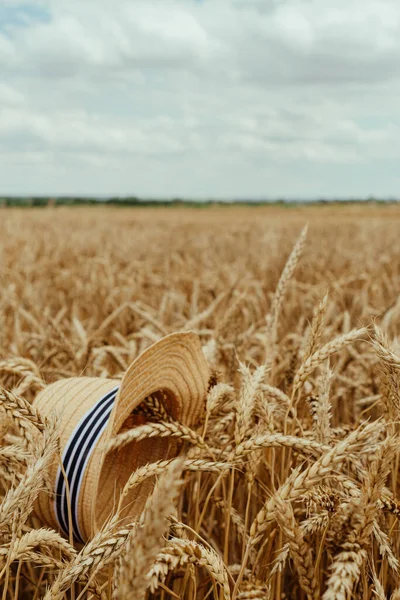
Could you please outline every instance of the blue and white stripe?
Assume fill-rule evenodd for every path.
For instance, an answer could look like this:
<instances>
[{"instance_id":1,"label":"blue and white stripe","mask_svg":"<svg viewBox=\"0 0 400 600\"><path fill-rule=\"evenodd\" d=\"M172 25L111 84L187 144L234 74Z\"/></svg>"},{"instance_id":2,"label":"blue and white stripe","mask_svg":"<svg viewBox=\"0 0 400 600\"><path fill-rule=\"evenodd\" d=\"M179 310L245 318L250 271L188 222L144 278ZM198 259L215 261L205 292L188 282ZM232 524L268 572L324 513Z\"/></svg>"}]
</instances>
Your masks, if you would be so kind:
<instances>
[{"instance_id":1,"label":"blue and white stripe","mask_svg":"<svg viewBox=\"0 0 400 600\"><path fill-rule=\"evenodd\" d=\"M55 501L54 505L56 517L60 527L67 536L69 532L68 501L66 479L68 483L71 509L71 516L74 539L83 544L84 540L78 520L78 508L82 482L87 464L99 439L107 425L119 387L118 385L101 398L81 419L72 433L62 455L62 462L65 473L64 477L60 466L57 473Z\"/></svg>"}]
</instances>

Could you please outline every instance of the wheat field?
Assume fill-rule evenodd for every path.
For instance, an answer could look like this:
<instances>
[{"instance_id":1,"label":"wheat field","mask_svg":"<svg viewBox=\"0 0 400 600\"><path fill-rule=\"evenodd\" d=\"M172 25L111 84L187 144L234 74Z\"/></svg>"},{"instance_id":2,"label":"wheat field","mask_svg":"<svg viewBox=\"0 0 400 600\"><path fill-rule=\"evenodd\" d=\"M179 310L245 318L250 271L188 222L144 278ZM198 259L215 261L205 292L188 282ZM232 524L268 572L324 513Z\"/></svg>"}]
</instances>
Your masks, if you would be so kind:
<instances>
[{"instance_id":1,"label":"wheat field","mask_svg":"<svg viewBox=\"0 0 400 600\"><path fill-rule=\"evenodd\" d=\"M60 208L0 209L0 600L101 598L114 600L152 598L260 600L297 599L400 599L399 469L400 367L400 207L352 206L276 207L185 209ZM68 376L84 375L120 378L131 362L151 344L175 330L198 333L211 372L203 419L193 431L166 417L161 407L147 402L148 423L141 429L141 437L162 435L180 442L180 457L147 465L133 473L127 485L132 488L150 477L156 484L139 520L120 526L117 510L99 533L81 547L40 523L33 510L38 492L52 493L46 467L58 457L57 421L48 421L30 405L36 394L47 384Z\"/></svg>"}]
</instances>

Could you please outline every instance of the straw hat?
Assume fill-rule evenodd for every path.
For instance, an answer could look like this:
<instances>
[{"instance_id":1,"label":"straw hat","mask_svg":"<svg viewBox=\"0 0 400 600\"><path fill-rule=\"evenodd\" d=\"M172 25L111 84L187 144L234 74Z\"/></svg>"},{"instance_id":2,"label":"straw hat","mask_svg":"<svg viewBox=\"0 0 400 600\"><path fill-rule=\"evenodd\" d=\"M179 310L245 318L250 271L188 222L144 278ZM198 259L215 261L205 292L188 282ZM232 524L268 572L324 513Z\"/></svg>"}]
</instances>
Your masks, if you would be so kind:
<instances>
[{"instance_id":1,"label":"straw hat","mask_svg":"<svg viewBox=\"0 0 400 600\"><path fill-rule=\"evenodd\" d=\"M75 540L83 544L96 533L117 504L121 490L132 472L141 466L170 456L177 452L177 447L166 438L155 438L132 443L118 450L106 454L104 447L106 442L120 432L146 422L145 415L131 413L144 399L151 395L162 397L167 411L177 420L187 425L192 425L197 422L203 413L209 373L198 336L190 332L168 335L150 347L133 362L120 381L105 378L75 377L61 380L46 387L35 399L34 405L45 417L56 412L60 421L60 438L62 458L65 476L57 460L53 465L50 474L54 482L55 498L51 499L48 494L41 493L35 507L35 512L41 521L67 535L71 522ZM141 511L152 486L148 481L130 491L123 504L125 517L133 520Z\"/></svg>"}]
</instances>

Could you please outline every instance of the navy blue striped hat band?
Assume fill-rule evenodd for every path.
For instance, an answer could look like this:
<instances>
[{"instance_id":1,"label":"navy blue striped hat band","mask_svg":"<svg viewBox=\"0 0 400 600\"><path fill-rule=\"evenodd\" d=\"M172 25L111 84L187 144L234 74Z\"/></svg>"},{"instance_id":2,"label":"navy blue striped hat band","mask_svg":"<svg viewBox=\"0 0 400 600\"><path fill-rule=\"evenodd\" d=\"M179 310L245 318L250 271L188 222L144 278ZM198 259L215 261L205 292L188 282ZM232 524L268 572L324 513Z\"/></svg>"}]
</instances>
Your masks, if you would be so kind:
<instances>
[{"instance_id":1,"label":"navy blue striped hat band","mask_svg":"<svg viewBox=\"0 0 400 600\"><path fill-rule=\"evenodd\" d=\"M84 539L78 519L78 511L81 488L86 466L101 435L107 426L119 387L117 386L102 397L79 421L68 441L62 455L63 471L59 465L57 476L54 506L55 514L60 528L67 536L69 531L69 514L71 522L74 539L80 543L84 543ZM70 503L70 514L67 508Z\"/></svg>"}]
</instances>

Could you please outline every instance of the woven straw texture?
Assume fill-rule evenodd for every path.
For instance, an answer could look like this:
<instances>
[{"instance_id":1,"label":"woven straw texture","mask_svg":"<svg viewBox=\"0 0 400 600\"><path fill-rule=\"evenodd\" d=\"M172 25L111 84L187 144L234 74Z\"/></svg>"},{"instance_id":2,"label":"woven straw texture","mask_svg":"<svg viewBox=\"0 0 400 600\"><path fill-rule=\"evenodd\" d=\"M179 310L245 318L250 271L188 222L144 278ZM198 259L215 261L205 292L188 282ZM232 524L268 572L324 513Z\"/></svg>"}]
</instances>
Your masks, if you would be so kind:
<instances>
[{"instance_id":1,"label":"woven straw texture","mask_svg":"<svg viewBox=\"0 0 400 600\"><path fill-rule=\"evenodd\" d=\"M46 417L55 413L60 421L60 437L61 453L79 421L99 399L118 385L120 386L107 426L96 446L86 467L79 497L78 518L84 538L89 539L96 533L117 504L121 490L132 472L139 467L151 462L171 456L177 452L177 445L165 439L147 440L132 443L118 450L105 454L104 447L107 441L120 432L144 423L146 419L141 415L132 415L132 411L146 398L161 391L166 399L166 409L174 418L187 425L193 425L202 416L209 375L208 366L202 352L199 339L193 332L168 335L150 347L131 364L121 382L112 379L81 377L65 379L48 386L36 397L34 404ZM133 520L141 511L153 484L147 482L131 491L124 501L124 518ZM46 493L39 495L35 510L38 517L45 525L58 528L53 502ZM55 484L59 464L55 462L52 467L51 478Z\"/></svg>"}]
</instances>

